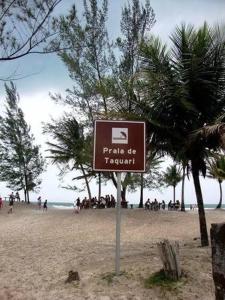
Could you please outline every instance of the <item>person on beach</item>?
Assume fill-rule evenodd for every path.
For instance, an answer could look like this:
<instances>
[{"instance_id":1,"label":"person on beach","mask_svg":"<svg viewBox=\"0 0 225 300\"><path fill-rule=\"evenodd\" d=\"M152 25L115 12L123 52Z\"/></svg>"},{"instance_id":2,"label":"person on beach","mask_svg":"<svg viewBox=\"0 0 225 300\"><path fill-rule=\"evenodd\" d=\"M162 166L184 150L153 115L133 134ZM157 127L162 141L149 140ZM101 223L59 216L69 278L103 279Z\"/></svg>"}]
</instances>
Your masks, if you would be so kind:
<instances>
[{"instance_id":1,"label":"person on beach","mask_svg":"<svg viewBox=\"0 0 225 300\"><path fill-rule=\"evenodd\" d=\"M14 198L13 192L12 192L9 197L9 208L8 213L12 213L13 212Z\"/></svg>"},{"instance_id":2,"label":"person on beach","mask_svg":"<svg viewBox=\"0 0 225 300\"><path fill-rule=\"evenodd\" d=\"M42 200L41 202L41 196L39 196L37 200L38 201L38 205L39 211L41 208L41 204Z\"/></svg>"},{"instance_id":3,"label":"person on beach","mask_svg":"<svg viewBox=\"0 0 225 300\"><path fill-rule=\"evenodd\" d=\"M175 210L179 210L180 206L180 201L178 200L176 200L175 205Z\"/></svg>"},{"instance_id":4,"label":"person on beach","mask_svg":"<svg viewBox=\"0 0 225 300\"><path fill-rule=\"evenodd\" d=\"M19 203L20 201L20 196L18 192L18 190L15 195L15 200L16 198Z\"/></svg>"},{"instance_id":5,"label":"person on beach","mask_svg":"<svg viewBox=\"0 0 225 300\"><path fill-rule=\"evenodd\" d=\"M12 191L11 194L9 196L9 200L12 199L14 200L15 198L14 193Z\"/></svg>"},{"instance_id":6,"label":"person on beach","mask_svg":"<svg viewBox=\"0 0 225 300\"><path fill-rule=\"evenodd\" d=\"M144 205L146 210L149 210L150 208L150 200L149 197L145 203L145 205Z\"/></svg>"},{"instance_id":7,"label":"person on beach","mask_svg":"<svg viewBox=\"0 0 225 300\"><path fill-rule=\"evenodd\" d=\"M168 210L172 210L172 200L170 200L168 204Z\"/></svg>"},{"instance_id":8,"label":"person on beach","mask_svg":"<svg viewBox=\"0 0 225 300\"><path fill-rule=\"evenodd\" d=\"M47 213L47 200L45 200L43 206L43 211L46 211Z\"/></svg>"},{"instance_id":9,"label":"person on beach","mask_svg":"<svg viewBox=\"0 0 225 300\"><path fill-rule=\"evenodd\" d=\"M79 196L74 202L74 211L75 213L79 213L80 212L80 208L81 202Z\"/></svg>"},{"instance_id":10,"label":"person on beach","mask_svg":"<svg viewBox=\"0 0 225 300\"><path fill-rule=\"evenodd\" d=\"M3 206L3 200L1 196L0 197L0 211Z\"/></svg>"}]
</instances>

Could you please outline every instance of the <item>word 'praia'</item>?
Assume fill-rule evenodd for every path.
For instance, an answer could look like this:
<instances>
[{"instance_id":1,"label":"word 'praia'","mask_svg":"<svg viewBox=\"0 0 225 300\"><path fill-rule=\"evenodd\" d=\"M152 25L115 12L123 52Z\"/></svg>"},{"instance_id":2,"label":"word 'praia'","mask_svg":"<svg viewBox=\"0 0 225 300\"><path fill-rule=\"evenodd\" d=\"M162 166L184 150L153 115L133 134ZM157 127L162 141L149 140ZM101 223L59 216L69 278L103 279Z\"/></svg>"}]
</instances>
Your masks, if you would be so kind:
<instances>
[{"instance_id":1,"label":"word 'praia'","mask_svg":"<svg viewBox=\"0 0 225 300\"><path fill-rule=\"evenodd\" d=\"M104 157L106 165L107 164L114 165L112 164L119 165L133 165L135 164L135 160L134 158L130 159L119 159L117 158L113 159L108 157Z\"/></svg>"},{"instance_id":2,"label":"word 'praia'","mask_svg":"<svg viewBox=\"0 0 225 300\"><path fill-rule=\"evenodd\" d=\"M103 150L103 154L129 154L134 155L136 154L136 150L131 148L130 148L126 150L125 150L122 148L112 148L104 147Z\"/></svg>"}]
</instances>

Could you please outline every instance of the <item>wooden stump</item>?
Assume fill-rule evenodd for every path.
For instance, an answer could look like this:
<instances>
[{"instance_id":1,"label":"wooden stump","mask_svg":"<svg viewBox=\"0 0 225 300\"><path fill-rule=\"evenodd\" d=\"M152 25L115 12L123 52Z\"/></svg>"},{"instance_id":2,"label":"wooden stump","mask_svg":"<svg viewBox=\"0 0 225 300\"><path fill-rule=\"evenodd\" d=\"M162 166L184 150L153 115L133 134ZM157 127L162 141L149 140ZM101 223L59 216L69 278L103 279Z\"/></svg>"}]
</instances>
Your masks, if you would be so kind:
<instances>
[{"instance_id":1,"label":"wooden stump","mask_svg":"<svg viewBox=\"0 0 225 300\"><path fill-rule=\"evenodd\" d=\"M73 270L69 271L68 277L65 281L65 283L70 283L74 281L80 281L80 277L78 272L76 271L71 271Z\"/></svg>"},{"instance_id":2,"label":"wooden stump","mask_svg":"<svg viewBox=\"0 0 225 300\"><path fill-rule=\"evenodd\" d=\"M218 300L224 300L225 298L225 223L221 223L219 224L211 224L210 234L211 238L212 256L212 268L213 278L215 286L215 299Z\"/></svg>"},{"instance_id":3,"label":"wooden stump","mask_svg":"<svg viewBox=\"0 0 225 300\"><path fill-rule=\"evenodd\" d=\"M178 242L170 242L170 241L166 239L157 244L161 260L162 260L164 272L167 277L174 280L178 280L181 276L181 272L179 256L179 246Z\"/></svg>"}]
</instances>

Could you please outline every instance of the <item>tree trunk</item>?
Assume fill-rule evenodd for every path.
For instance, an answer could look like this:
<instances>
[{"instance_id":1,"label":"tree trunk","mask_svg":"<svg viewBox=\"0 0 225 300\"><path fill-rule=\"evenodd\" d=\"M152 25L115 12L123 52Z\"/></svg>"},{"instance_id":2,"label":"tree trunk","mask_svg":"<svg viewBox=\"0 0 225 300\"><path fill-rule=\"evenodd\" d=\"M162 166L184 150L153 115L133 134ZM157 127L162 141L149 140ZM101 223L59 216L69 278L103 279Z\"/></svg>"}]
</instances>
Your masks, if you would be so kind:
<instances>
[{"instance_id":1,"label":"tree trunk","mask_svg":"<svg viewBox=\"0 0 225 300\"><path fill-rule=\"evenodd\" d=\"M218 180L220 189L220 199L218 204L216 208L217 209L221 209L222 205L222 184L221 180Z\"/></svg>"},{"instance_id":2,"label":"tree trunk","mask_svg":"<svg viewBox=\"0 0 225 300\"><path fill-rule=\"evenodd\" d=\"M30 204L29 195L29 191L28 190L26 191L27 195L27 203Z\"/></svg>"},{"instance_id":3,"label":"tree trunk","mask_svg":"<svg viewBox=\"0 0 225 300\"><path fill-rule=\"evenodd\" d=\"M99 172L98 175L98 200L100 200L101 196L101 172Z\"/></svg>"},{"instance_id":4,"label":"tree trunk","mask_svg":"<svg viewBox=\"0 0 225 300\"><path fill-rule=\"evenodd\" d=\"M88 194L89 199L91 200L92 196L91 198L91 193L89 183L84 169L82 164L80 164L81 170L84 176L85 182L87 188Z\"/></svg>"},{"instance_id":5,"label":"tree trunk","mask_svg":"<svg viewBox=\"0 0 225 300\"><path fill-rule=\"evenodd\" d=\"M173 202L175 205L176 194L176 190L175 192L176 186L173 186Z\"/></svg>"},{"instance_id":6,"label":"tree trunk","mask_svg":"<svg viewBox=\"0 0 225 300\"><path fill-rule=\"evenodd\" d=\"M161 260L162 260L163 266L164 271L166 276L167 277L173 280L178 280L181 276L181 270L179 256L179 246L178 242L175 242L171 243L166 239L161 242L157 244Z\"/></svg>"},{"instance_id":7,"label":"tree trunk","mask_svg":"<svg viewBox=\"0 0 225 300\"><path fill-rule=\"evenodd\" d=\"M183 164L182 170L183 172L182 177L182 181L181 196L181 211L183 211L184 213L185 209L184 196L184 192L185 176L185 167Z\"/></svg>"},{"instance_id":8,"label":"tree trunk","mask_svg":"<svg viewBox=\"0 0 225 300\"><path fill-rule=\"evenodd\" d=\"M195 190L198 206L199 222L200 226L201 244L202 247L210 245L209 244L208 235L206 221L205 215L204 206L201 189L199 178L199 170L196 168L194 163L192 161L192 172L195 189Z\"/></svg>"},{"instance_id":9,"label":"tree trunk","mask_svg":"<svg viewBox=\"0 0 225 300\"><path fill-rule=\"evenodd\" d=\"M122 201L126 201L126 191L127 187L122 186L121 197Z\"/></svg>"},{"instance_id":10,"label":"tree trunk","mask_svg":"<svg viewBox=\"0 0 225 300\"><path fill-rule=\"evenodd\" d=\"M117 182L113 172L110 172L110 177L113 183L113 184L117 190Z\"/></svg>"},{"instance_id":11,"label":"tree trunk","mask_svg":"<svg viewBox=\"0 0 225 300\"><path fill-rule=\"evenodd\" d=\"M222 224L211 224L210 234L211 238L212 254L212 266L213 278L215 286L215 299L218 300L224 300L225 298L225 223L220 223Z\"/></svg>"},{"instance_id":12,"label":"tree trunk","mask_svg":"<svg viewBox=\"0 0 225 300\"><path fill-rule=\"evenodd\" d=\"M28 186L27 181L27 177L26 170L24 174L25 186L25 202L27 202L28 201L27 196L27 184Z\"/></svg>"},{"instance_id":13,"label":"tree trunk","mask_svg":"<svg viewBox=\"0 0 225 300\"><path fill-rule=\"evenodd\" d=\"M143 208L143 190L144 176L142 172L141 175L141 180L140 193L140 197L139 208Z\"/></svg>"},{"instance_id":14,"label":"tree trunk","mask_svg":"<svg viewBox=\"0 0 225 300\"><path fill-rule=\"evenodd\" d=\"M23 192L24 190L24 201L27 202L27 200L26 189L24 188Z\"/></svg>"},{"instance_id":15,"label":"tree trunk","mask_svg":"<svg viewBox=\"0 0 225 300\"><path fill-rule=\"evenodd\" d=\"M122 183L122 196L123 196L122 200L127 201L126 198L127 184L127 180L129 183L129 179L131 175L131 173L129 172L127 172L124 179Z\"/></svg>"}]
</instances>

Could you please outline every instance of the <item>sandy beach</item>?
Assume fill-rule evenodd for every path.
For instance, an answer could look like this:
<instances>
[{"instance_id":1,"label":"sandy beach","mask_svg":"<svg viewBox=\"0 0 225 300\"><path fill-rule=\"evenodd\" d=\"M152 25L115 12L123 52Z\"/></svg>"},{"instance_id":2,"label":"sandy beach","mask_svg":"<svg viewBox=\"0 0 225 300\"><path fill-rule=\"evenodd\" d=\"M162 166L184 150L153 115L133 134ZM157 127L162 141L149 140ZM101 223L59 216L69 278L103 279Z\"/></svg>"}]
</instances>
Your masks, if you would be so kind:
<instances>
[{"instance_id":1,"label":"sandy beach","mask_svg":"<svg viewBox=\"0 0 225 300\"><path fill-rule=\"evenodd\" d=\"M200 248L198 215L197 211L190 211L185 213L168 211L153 212L140 209L123 209L121 227L121 267L122 275L118 277L110 276L115 270L115 209L89 210L82 210L80 214L74 214L72 210L60 210L51 208L46 212L37 209L35 205L28 205L15 203L13 214L7 214L8 206L4 206L0 213L0 300L54 300L85 299L114 300L181 299L185 300L196 299L214 299L214 288L211 269L211 247ZM178 241L180 245L180 259L184 277L176 287L171 289L159 287L145 288L144 282L152 273L159 271L162 267L156 244L164 238ZM209 230L211 223L225 222L225 211L210 210L206 212L207 221ZM70 270L78 271L81 280L65 283Z\"/></svg>"}]
</instances>

